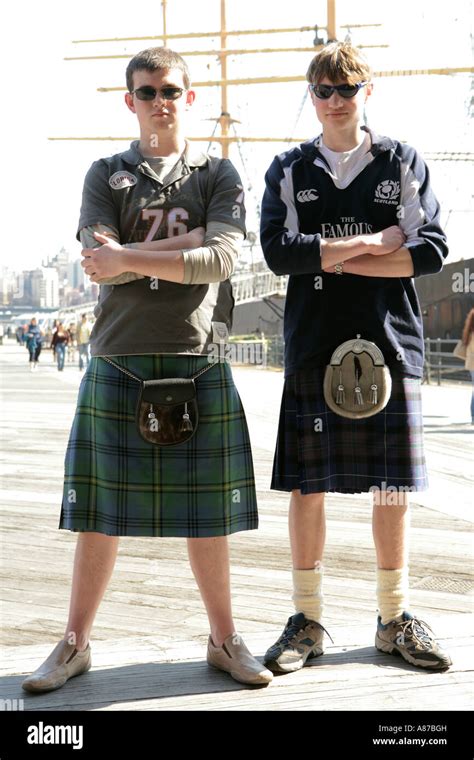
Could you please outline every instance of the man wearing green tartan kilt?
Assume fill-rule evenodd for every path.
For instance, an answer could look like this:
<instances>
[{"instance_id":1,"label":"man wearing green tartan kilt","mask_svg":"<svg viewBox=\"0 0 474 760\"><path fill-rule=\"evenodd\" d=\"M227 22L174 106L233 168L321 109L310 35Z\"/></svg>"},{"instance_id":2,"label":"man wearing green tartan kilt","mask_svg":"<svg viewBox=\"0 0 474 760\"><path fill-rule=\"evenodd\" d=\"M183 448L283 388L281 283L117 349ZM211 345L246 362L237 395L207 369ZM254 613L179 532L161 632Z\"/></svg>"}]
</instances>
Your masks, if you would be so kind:
<instances>
[{"instance_id":1,"label":"man wearing green tartan kilt","mask_svg":"<svg viewBox=\"0 0 474 760\"><path fill-rule=\"evenodd\" d=\"M78 532L69 617L64 636L42 666L24 681L23 688L33 693L58 689L70 678L85 672L92 666L89 639L94 618L113 570L120 536L186 537L192 569L210 620L207 662L242 683L267 685L273 674L253 657L235 630L231 607L227 534L258 528L258 520L251 449L244 412L227 362L210 363L216 346L227 340L234 304L230 278L246 228L241 180L231 162L194 152L184 137L185 118L195 99L186 62L169 48L151 48L135 55L127 67L125 104L138 118L140 137L124 152L94 162L86 176L78 232L83 248L83 268L101 286L90 343L92 359L82 380L67 451L60 528ZM163 381L200 375L194 380L198 418L183 407L178 435L184 430L188 439L159 446L135 418L140 381ZM144 427L161 424L151 403ZM162 430L170 422L161 418Z\"/></svg>"}]
</instances>

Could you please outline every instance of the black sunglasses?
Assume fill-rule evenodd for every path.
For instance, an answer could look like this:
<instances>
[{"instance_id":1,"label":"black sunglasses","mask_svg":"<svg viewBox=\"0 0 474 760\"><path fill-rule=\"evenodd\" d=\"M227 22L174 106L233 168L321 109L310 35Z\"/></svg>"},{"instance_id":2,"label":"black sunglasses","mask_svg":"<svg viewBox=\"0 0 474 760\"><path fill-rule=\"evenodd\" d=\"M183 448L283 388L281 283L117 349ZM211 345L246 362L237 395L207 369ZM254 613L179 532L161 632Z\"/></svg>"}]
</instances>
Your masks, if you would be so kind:
<instances>
[{"instance_id":1,"label":"black sunglasses","mask_svg":"<svg viewBox=\"0 0 474 760\"><path fill-rule=\"evenodd\" d=\"M154 87L145 85L131 91L131 94L135 94L139 100L146 101L150 101L155 99L159 92L163 100L176 100L181 97L185 91L183 88L168 86L170 87L164 87L159 90Z\"/></svg>"},{"instance_id":2,"label":"black sunglasses","mask_svg":"<svg viewBox=\"0 0 474 760\"><path fill-rule=\"evenodd\" d=\"M316 84L310 84L309 88L315 95L317 97L324 100L329 99L335 91L344 98L348 99L354 97L362 87L369 83L365 81L353 85L347 84L336 85Z\"/></svg>"}]
</instances>

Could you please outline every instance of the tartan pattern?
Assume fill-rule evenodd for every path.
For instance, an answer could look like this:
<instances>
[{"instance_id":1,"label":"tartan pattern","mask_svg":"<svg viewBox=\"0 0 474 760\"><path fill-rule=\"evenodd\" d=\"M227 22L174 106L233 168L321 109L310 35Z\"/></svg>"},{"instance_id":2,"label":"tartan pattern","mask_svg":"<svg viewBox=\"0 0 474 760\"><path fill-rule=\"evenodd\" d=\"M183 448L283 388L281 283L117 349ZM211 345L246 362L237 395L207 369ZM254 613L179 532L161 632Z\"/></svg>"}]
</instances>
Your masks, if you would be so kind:
<instances>
[{"instance_id":1,"label":"tartan pattern","mask_svg":"<svg viewBox=\"0 0 474 760\"><path fill-rule=\"evenodd\" d=\"M65 458L65 474L62 506L59 528L75 531L95 531L109 535L195 537L219 536L258 528L258 519L251 448L245 416L229 365L221 362L196 380L199 423L196 433L189 442L162 448L146 442L139 435L135 420L135 413L139 384L100 358L93 357L81 382L76 410ZM207 356L128 355L112 357L114 361L143 379L190 376L208 363Z\"/></svg>"},{"instance_id":2,"label":"tartan pattern","mask_svg":"<svg viewBox=\"0 0 474 760\"><path fill-rule=\"evenodd\" d=\"M271 489L287 491L298 489L304 494L320 492L360 493L369 491L373 487L379 489L407 487L415 491L427 490L428 484L423 443L423 421L421 403L421 380L408 377L392 377L392 393L386 408L372 417L359 420L346 419L330 411L325 402L323 392L324 367L302 369L285 379L272 477ZM315 431L319 423L322 429Z\"/></svg>"}]
</instances>

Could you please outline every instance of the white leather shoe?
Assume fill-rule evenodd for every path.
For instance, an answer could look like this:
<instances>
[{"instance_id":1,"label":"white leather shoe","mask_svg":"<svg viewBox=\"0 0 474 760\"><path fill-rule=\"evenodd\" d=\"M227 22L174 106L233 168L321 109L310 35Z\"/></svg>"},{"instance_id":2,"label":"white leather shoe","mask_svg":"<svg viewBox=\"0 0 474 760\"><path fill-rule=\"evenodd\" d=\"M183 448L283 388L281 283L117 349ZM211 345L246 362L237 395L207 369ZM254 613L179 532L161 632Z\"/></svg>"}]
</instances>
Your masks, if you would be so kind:
<instances>
[{"instance_id":1,"label":"white leather shoe","mask_svg":"<svg viewBox=\"0 0 474 760\"><path fill-rule=\"evenodd\" d=\"M89 643L85 650L80 652L65 640L61 640L41 666L23 681L22 688L29 692L35 693L51 691L61 687L71 678L79 675L89 670L91 666L91 651Z\"/></svg>"},{"instance_id":2,"label":"white leather shoe","mask_svg":"<svg viewBox=\"0 0 474 760\"><path fill-rule=\"evenodd\" d=\"M267 685L273 680L273 674L252 655L245 645L241 637L235 633L228 636L221 647L215 646L210 635L209 635L207 654L207 662L214 667L229 673L235 680L245 684L254 685Z\"/></svg>"}]
</instances>

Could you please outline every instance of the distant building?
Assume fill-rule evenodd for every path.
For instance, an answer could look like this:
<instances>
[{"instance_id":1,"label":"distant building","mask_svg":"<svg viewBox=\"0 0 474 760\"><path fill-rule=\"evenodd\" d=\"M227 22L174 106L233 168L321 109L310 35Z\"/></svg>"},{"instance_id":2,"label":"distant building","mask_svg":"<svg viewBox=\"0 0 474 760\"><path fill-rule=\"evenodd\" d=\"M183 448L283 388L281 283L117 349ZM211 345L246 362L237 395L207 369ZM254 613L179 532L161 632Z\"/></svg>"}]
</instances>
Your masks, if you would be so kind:
<instances>
[{"instance_id":1,"label":"distant building","mask_svg":"<svg viewBox=\"0 0 474 760\"><path fill-rule=\"evenodd\" d=\"M69 268L70 264L69 259L69 254L67 250L63 247L58 251L60 252L50 259L49 258L44 266L48 268L53 267L57 270L58 274L59 281L62 285L64 282L69 280Z\"/></svg>"},{"instance_id":2,"label":"distant building","mask_svg":"<svg viewBox=\"0 0 474 760\"><path fill-rule=\"evenodd\" d=\"M31 273L31 293L32 297L31 304L34 307L49 308L57 308L59 305L59 281L58 272L55 267L39 267Z\"/></svg>"},{"instance_id":3,"label":"distant building","mask_svg":"<svg viewBox=\"0 0 474 760\"><path fill-rule=\"evenodd\" d=\"M81 290L81 285L84 291L85 281L85 274L84 270L81 265L81 259L76 259L75 261L69 262L67 271L67 275L68 285L73 289Z\"/></svg>"},{"instance_id":4,"label":"distant building","mask_svg":"<svg viewBox=\"0 0 474 760\"><path fill-rule=\"evenodd\" d=\"M6 267L2 267L0 274L0 302L2 305L6 305L10 304L18 293L18 279L17 275Z\"/></svg>"}]
</instances>

